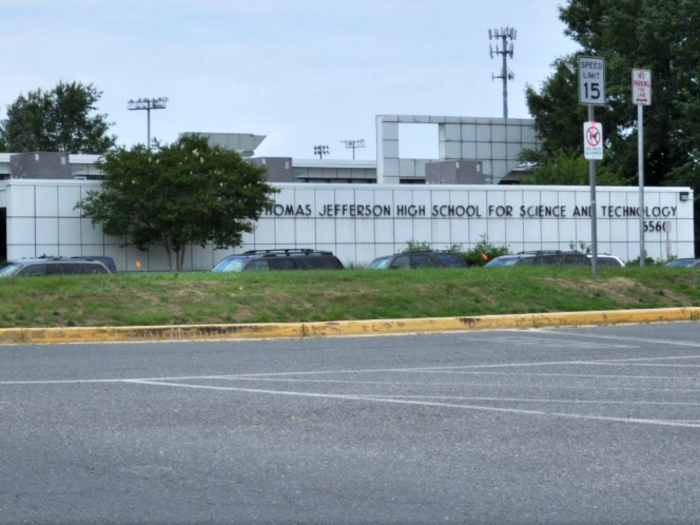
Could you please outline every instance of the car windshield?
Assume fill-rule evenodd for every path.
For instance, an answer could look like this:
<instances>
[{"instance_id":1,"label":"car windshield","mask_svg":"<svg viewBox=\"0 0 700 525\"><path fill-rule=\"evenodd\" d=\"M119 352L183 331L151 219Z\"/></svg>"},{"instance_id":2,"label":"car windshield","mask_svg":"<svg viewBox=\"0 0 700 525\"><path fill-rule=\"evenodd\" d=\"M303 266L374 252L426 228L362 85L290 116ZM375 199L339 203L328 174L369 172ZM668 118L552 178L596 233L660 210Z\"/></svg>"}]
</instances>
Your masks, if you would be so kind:
<instances>
[{"instance_id":1,"label":"car windshield","mask_svg":"<svg viewBox=\"0 0 700 525\"><path fill-rule=\"evenodd\" d=\"M16 263L12 263L6 262L0 266L0 277L7 277L15 275L22 267L22 265Z\"/></svg>"},{"instance_id":2,"label":"car windshield","mask_svg":"<svg viewBox=\"0 0 700 525\"><path fill-rule=\"evenodd\" d=\"M515 256L502 256L494 259L487 263L485 266L508 266L517 264L522 258Z\"/></svg>"},{"instance_id":3,"label":"car windshield","mask_svg":"<svg viewBox=\"0 0 700 525\"><path fill-rule=\"evenodd\" d=\"M226 258L221 261L214 267L212 271L219 272L237 272L242 271L247 259L237 258Z\"/></svg>"},{"instance_id":4,"label":"car windshield","mask_svg":"<svg viewBox=\"0 0 700 525\"><path fill-rule=\"evenodd\" d=\"M696 261L696 259L676 259L666 264L665 266L691 266L695 265Z\"/></svg>"},{"instance_id":5,"label":"car windshield","mask_svg":"<svg viewBox=\"0 0 700 525\"><path fill-rule=\"evenodd\" d=\"M389 255L385 257L381 257L376 259L369 265L369 269L386 269L388 266L390 259Z\"/></svg>"}]
</instances>

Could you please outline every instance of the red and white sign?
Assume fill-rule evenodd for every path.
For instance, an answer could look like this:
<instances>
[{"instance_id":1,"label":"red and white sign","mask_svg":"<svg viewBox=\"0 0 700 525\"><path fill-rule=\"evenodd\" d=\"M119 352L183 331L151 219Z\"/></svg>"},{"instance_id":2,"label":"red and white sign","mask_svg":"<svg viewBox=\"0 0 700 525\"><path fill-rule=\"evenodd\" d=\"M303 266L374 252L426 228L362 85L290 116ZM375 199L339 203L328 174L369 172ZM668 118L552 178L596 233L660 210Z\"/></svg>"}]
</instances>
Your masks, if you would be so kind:
<instances>
[{"instance_id":1,"label":"red and white sign","mask_svg":"<svg viewBox=\"0 0 700 525\"><path fill-rule=\"evenodd\" d=\"M603 131L601 122L588 121L583 124L584 145L584 157L589 160L603 160Z\"/></svg>"},{"instance_id":2,"label":"red and white sign","mask_svg":"<svg viewBox=\"0 0 700 525\"><path fill-rule=\"evenodd\" d=\"M650 70L633 69L632 74L632 100L635 105L650 105L651 103L652 79Z\"/></svg>"}]
</instances>

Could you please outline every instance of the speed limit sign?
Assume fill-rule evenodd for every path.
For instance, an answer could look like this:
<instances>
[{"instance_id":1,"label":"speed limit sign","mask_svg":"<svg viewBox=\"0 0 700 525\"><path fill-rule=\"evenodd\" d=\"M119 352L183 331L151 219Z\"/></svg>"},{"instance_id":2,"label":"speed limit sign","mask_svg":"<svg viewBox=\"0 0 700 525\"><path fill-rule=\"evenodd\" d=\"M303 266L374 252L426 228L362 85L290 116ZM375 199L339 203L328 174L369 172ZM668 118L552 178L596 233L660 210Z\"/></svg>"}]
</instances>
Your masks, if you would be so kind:
<instances>
[{"instance_id":1,"label":"speed limit sign","mask_svg":"<svg viewBox=\"0 0 700 525\"><path fill-rule=\"evenodd\" d=\"M604 58L598 57L579 56L578 61L579 95L579 103L585 105L596 105L601 106L605 105L605 62Z\"/></svg>"}]
</instances>

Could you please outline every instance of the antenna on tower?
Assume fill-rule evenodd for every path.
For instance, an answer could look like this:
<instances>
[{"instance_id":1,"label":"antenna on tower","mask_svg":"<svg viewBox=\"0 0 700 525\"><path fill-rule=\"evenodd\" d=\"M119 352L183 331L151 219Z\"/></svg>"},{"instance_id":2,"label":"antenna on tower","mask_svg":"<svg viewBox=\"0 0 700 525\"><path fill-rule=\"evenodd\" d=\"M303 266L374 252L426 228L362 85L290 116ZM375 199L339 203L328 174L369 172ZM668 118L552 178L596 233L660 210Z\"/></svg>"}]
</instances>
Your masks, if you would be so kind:
<instances>
[{"instance_id":1,"label":"antenna on tower","mask_svg":"<svg viewBox=\"0 0 700 525\"><path fill-rule=\"evenodd\" d=\"M508 119L507 90L507 82L514 79L514 73L507 68L507 57L513 58L514 50L514 46L513 42L517 37L517 30L511 27L499 28L488 30L489 40L501 40L501 48L497 43L494 48L489 44L489 52L492 59L494 58L494 55L502 55L502 67L500 75L492 75L492 80L499 79L503 79L503 118Z\"/></svg>"}]
</instances>

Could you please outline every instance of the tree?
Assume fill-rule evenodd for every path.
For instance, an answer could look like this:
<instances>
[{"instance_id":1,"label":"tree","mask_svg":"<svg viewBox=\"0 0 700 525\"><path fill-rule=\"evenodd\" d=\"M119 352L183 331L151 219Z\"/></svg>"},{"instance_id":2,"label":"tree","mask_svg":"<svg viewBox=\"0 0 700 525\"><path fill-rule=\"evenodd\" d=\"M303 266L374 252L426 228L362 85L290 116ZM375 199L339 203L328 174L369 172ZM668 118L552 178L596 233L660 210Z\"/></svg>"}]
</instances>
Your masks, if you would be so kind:
<instances>
[{"instance_id":1,"label":"tree","mask_svg":"<svg viewBox=\"0 0 700 525\"><path fill-rule=\"evenodd\" d=\"M637 109L631 101L631 72L636 68L652 70L652 105L644 109L645 184L653 186L683 183L693 186L697 195L700 191L700 13L696 0L678 0L674 2L659 0L569 0L559 10L561 19L567 26L565 33L581 45L581 54L604 57L606 61L606 106L595 110L595 120L602 122L606 141L605 159L601 164L633 184L637 182ZM537 91L530 85L526 90L527 102L543 146L537 160L542 163L562 152L566 154L582 153L581 125L586 119L586 107L578 104L577 54L558 58L554 63L554 72ZM696 201L696 230L700 223L700 207Z\"/></svg>"},{"instance_id":2,"label":"tree","mask_svg":"<svg viewBox=\"0 0 700 525\"><path fill-rule=\"evenodd\" d=\"M100 224L105 234L115 236L127 236L141 251L148 251L152 245L160 244L164 246L171 270L173 269L172 258L176 256L176 271L182 271L186 246L195 244L203 247L212 242L218 249L241 245L243 233L253 231L255 222L272 202L270 195L278 191L265 182L266 168L245 161L236 152L209 145L206 138L186 134L172 145L162 146L156 142L153 151L140 144L129 150L121 147L107 153L97 165L106 175L100 190L91 190L77 205L83 217L89 217L93 225Z\"/></svg>"},{"instance_id":3,"label":"tree","mask_svg":"<svg viewBox=\"0 0 700 525\"><path fill-rule=\"evenodd\" d=\"M105 152L115 145L116 137L107 134L110 125L107 121L107 114L92 114L96 109L95 105L102 95L92 84L86 85L76 82L72 83L59 83L52 91L37 90L18 97L7 109L7 118L0 125L0 137L7 151L14 152L51 151L73 153L100 154Z\"/></svg>"},{"instance_id":4,"label":"tree","mask_svg":"<svg viewBox=\"0 0 700 525\"><path fill-rule=\"evenodd\" d=\"M589 185L589 161L577 153L566 153L563 149L547 156L532 169L532 177L523 179L522 184L549 185ZM609 167L602 165L596 169L596 184L602 186L623 185L627 182L612 171Z\"/></svg>"}]
</instances>

